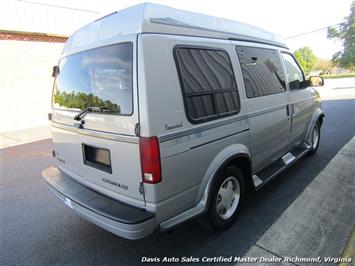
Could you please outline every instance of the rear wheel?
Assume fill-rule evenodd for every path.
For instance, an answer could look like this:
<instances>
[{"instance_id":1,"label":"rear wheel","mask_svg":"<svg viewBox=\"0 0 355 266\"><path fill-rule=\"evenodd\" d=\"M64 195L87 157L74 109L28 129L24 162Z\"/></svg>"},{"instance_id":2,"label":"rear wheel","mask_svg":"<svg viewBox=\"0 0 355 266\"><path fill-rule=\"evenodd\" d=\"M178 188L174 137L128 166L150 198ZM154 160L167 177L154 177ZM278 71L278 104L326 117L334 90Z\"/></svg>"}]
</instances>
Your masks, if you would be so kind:
<instances>
[{"instance_id":1,"label":"rear wheel","mask_svg":"<svg viewBox=\"0 0 355 266\"><path fill-rule=\"evenodd\" d=\"M313 129L311 139L311 147L310 154L315 154L319 146L320 138L320 123L321 122L317 121Z\"/></svg>"},{"instance_id":2,"label":"rear wheel","mask_svg":"<svg viewBox=\"0 0 355 266\"><path fill-rule=\"evenodd\" d=\"M209 222L212 227L217 230L222 230L227 228L233 223L236 218L241 205L242 201L244 197L245 185L244 176L242 172L235 167L226 167L217 178L212 191L210 204L209 209L207 214Z\"/></svg>"}]
</instances>

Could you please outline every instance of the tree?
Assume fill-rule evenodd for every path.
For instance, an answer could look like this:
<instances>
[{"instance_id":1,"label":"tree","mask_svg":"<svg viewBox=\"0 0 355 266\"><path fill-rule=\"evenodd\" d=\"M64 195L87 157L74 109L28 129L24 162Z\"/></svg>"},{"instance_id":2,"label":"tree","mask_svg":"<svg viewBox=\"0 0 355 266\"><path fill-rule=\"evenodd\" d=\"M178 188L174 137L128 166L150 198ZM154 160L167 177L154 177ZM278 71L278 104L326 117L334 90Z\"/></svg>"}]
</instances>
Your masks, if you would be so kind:
<instances>
[{"instance_id":1,"label":"tree","mask_svg":"<svg viewBox=\"0 0 355 266\"><path fill-rule=\"evenodd\" d=\"M332 61L324 59L318 58L313 67L312 70L321 71L321 74L329 74L331 73L333 68L334 68Z\"/></svg>"},{"instance_id":2,"label":"tree","mask_svg":"<svg viewBox=\"0 0 355 266\"><path fill-rule=\"evenodd\" d=\"M313 66L317 59L317 58L313 53L312 49L309 47L304 47L297 49L294 53L294 54L298 62L306 75L308 75L312 69Z\"/></svg>"},{"instance_id":3,"label":"tree","mask_svg":"<svg viewBox=\"0 0 355 266\"><path fill-rule=\"evenodd\" d=\"M90 106L91 107L101 107L105 108L110 111L116 112L120 112L120 108L119 108L118 104L113 103L109 100L105 101L97 96L95 96L91 93L87 94L83 92L74 92L68 93L64 91L60 91L57 89L54 95L54 103L55 103L62 107L71 108L75 108L83 110L84 109Z\"/></svg>"},{"instance_id":4,"label":"tree","mask_svg":"<svg viewBox=\"0 0 355 266\"><path fill-rule=\"evenodd\" d=\"M327 36L330 39L337 39L343 42L343 50L339 51L333 55L332 61L336 63L341 67L346 68L353 70L355 69L355 0L353 0L351 6L350 15L345 18L345 22L341 23L338 28L332 27L328 27L328 31Z\"/></svg>"}]
</instances>

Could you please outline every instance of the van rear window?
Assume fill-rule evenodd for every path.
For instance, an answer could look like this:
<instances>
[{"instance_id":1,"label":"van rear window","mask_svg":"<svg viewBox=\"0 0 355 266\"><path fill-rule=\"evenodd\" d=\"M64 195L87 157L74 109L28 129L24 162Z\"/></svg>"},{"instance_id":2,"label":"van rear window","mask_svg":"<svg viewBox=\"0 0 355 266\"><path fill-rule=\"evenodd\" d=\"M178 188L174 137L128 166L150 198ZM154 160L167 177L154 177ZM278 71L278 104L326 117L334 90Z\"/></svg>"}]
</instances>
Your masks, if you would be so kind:
<instances>
[{"instance_id":1,"label":"van rear window","mask_svg":"<svg viewBox=\"0 0 355 266\"><path fill-rule=\"evenodd\" d=\"M133 43L122 43L93 49L78 53L61 59L54 86L53 101L53 108L75 110L82 110L88 107L100 107L114 113L125 115L131 115L133 111L133 91L132 87L133 80L132 76L133 66Z\"/></svg>"}]
</instances>

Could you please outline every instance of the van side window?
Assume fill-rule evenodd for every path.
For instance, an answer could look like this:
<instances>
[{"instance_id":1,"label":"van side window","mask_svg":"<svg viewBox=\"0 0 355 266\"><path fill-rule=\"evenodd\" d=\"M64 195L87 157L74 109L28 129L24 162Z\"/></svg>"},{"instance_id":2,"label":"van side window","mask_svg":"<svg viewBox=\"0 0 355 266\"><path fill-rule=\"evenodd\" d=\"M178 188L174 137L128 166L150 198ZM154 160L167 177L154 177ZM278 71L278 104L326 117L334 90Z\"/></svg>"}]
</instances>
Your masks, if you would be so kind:
<instances>
[{"instance_id":1,"label":"van side window","mask_svg":"<svg viewBox=\"0 0 355 266\"><path fill-rule=\"evenodd\" d=\"M282 56L285 67L290 89L297 89L302 88L305 79L302 71L293 56L287 53L282 53Z\"/></svg>"},{"instance_id":2,"label":"van side window","mask_svg":"<svg viewBox=\"0 0 355 266\"><path fill-rule=\"evenodd\" d=\"M206 49L202 48L180 47L176 47L174 53L183 94L186 113L188 118L191 123L198 123L219 118L225 116L234 114L239 112L240 106L236 82L230 60L227 52L220 50Z\"/></svg>"},{"instance_id":3,"label":"van side window","mask_svg":"<svg viewBox=\"0 0 355 266\"><path fill-rule=\"evenodd\" d=\"M247 47L238 46L236 48L242 70L247 96L248 98L252 98L285 92L286 88L285 83L285 79L282 68L282 65L278 56L277 51L263 48Z\"/></svg>"}]
</instances>

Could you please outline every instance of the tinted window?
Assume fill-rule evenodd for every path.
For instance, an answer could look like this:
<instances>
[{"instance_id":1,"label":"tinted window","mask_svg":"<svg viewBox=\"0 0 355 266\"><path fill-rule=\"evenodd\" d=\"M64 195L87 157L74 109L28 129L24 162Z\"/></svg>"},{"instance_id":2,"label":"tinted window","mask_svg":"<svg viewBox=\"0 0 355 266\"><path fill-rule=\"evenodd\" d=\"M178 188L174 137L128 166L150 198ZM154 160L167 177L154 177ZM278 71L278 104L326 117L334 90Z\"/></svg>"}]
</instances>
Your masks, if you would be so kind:
<instances>
[{"instance_id":1,"label":"tinted window","mask_svg":"<svg viewBox=\"0 0 355 266\"><path fill-rule=\"evenodd\" d=\"M270 49L247 47L236 47L241 66L247 95L248 98L250 98L280 93L285 91L285 80L281 64L277 52Z\"/></svg>"},{"instance_id":2,"label":"tinted window","mask_svg":"<svg viewBox=\"0 0 355 266\"><path fill-rule=\"evenodd\" d=\"M64 58L60 61L58 74L55 81L53 99L54 107L68 109L81 110L87 107L103 107L111 111L127 115L132 113L132 76L133 54L132 43L123 43L94 49L75 54Z\"/></svg>"},{"instance_id":3,"label":"tinted window","mask_svg":"<svg viewBox=\"0 0 355 266\"><path fill-rule=\"evenodd\" d=\"M216 118L227 115L233 114L239 111L239 101L236 84L231 64L228 55L225 51L205 49L189 48L177 48L175 52L179 74L185 102L185 107L188 118L194 122L200 122Z\"/></svg>"},{"instance_id":4,"label":"tinted window","mask_svg":"<svg viewBox=\"0 0 355 266\"><path fill-rule=\"evenodd\" d=\"M282 57L284 62L285 67L288 81L290 86L290 89L296 89L300 88L304 81L304 77L302 72L295 59L291 55L286 53L282 53Z\"/></svg>"}]
</instances>

